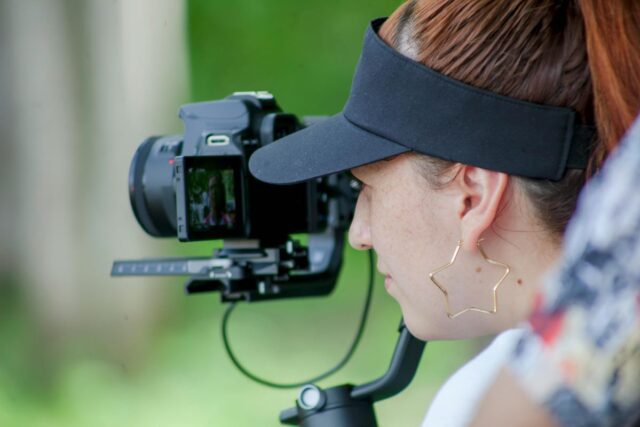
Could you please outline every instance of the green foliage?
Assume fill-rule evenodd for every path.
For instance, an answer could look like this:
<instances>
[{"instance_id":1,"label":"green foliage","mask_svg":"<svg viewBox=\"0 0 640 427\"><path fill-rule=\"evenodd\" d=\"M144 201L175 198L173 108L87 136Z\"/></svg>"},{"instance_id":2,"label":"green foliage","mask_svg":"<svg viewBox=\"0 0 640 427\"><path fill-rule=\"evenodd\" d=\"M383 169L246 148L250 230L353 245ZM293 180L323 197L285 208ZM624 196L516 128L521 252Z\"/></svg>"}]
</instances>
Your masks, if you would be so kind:
<instances>
[{"instance_id":1,"label":"green foliage","mask_svg":"<svg viewBox=\"0 0 640 427\"><path fill-rule=\"evenodd\" d=\"M191 53L193 99L198 100L216 99L240 90L268 90L273 93L283 109L301 115L333 114L341 109L347 97L354 69L358 58L365 29L371 18L388 15L401 3L396 0L371 0L364 2L349 2L333 0L314 1L284 0L243 0L225 1L191 0L189 4L189 42Z\"/></svg>"}]
</instances>

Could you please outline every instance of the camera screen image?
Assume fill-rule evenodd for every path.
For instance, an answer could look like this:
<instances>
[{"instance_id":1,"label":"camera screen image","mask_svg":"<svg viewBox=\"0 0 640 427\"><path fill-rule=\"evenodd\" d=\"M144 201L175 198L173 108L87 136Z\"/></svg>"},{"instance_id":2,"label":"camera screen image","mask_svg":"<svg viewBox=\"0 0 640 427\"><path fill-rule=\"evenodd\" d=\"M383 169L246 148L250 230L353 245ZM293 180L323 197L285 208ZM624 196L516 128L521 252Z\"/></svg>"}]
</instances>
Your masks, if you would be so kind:
<instances>
[{"instance_id":1,"label":"camera screen image","mask_svg":"<svg viewBox=\"0 0 640 427\"><path fill-rule=\"evenodd\" d=\"M187 210L189 229L194 232L219 233L236 230L240 221L238 193L239 178L239 171L230 166L223 166L213 161L211 164L194 165L186 167L186 180Z\"/></svg>"}]
</instances>

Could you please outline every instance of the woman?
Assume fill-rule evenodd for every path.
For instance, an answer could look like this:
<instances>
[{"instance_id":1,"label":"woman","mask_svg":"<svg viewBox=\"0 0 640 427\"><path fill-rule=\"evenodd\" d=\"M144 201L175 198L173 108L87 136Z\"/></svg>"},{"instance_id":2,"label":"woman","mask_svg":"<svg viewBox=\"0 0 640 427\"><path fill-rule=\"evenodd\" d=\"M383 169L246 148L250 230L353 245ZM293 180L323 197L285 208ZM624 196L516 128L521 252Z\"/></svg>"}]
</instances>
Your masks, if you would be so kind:
<instances>
[{"instance_id":1,"label":"woman","mask_svg":"<svg viewBox=\"0 0 640 427\"><path fill-rule=\"evenodd\" d=\"M399 302L406 323L414 335L425 340L467 338L508 330L527 317L540 279L558 256L563 231L575 207L577 196L586 179L595 171L634 118L640 94L639 19L635 2L612 2L608 0L418 0L406 2L385 21L374 21L369 29L348 102L342 113L261 149L251 159L250 168L258 178L275 183L296 182L347 169L363 184L349 236L352 247L375 250L388 292ZM466 373L464 385L443 400L457 406L438 405L447 413L462 412L458 392L483 388L483 380ZM472 373L488 370L485 361L462 369ZM605 67L604 57L614 57L615 67ZM432 416L433 425L445 425L439 416Z\"/></svg>"}]
</instances>

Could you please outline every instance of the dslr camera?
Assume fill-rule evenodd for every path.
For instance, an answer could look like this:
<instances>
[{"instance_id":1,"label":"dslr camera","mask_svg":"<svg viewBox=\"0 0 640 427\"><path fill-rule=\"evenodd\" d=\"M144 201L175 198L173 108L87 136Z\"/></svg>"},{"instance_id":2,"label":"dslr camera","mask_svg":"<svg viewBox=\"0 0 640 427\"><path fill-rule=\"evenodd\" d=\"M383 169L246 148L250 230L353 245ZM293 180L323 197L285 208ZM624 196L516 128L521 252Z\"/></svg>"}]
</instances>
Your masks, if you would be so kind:
<instances>
[{"instance_id":1,"label":"dslr camera","mask_svg":"<svg viewBox=\"0 0 640 427\"><path fill-rule=\"evenodd\" d=\"M294 185L274 185L259 181L250 174L248 166L249 158L257 149L286 135L321 121L324 117L307 117L300 121L295 115L282 112L273 95L267 92L236 92L224 99L184 105L178 111L184 125L184 133L180 135L148 137L137 149L129 169L129 194L133 213L145 232L154 237L176 237L182 242L223 239L223 248L215 252L213 257L189 259L150 259L135 261L115 261L111 275L188 275L187 292L220 291L224 300L257 300L327 294L333 289L341 263L345 231L353 214L357 192L356 185L346 172ZM306 246L291 237L297 234L305 234Z\"/></svg>"}]
</instances>

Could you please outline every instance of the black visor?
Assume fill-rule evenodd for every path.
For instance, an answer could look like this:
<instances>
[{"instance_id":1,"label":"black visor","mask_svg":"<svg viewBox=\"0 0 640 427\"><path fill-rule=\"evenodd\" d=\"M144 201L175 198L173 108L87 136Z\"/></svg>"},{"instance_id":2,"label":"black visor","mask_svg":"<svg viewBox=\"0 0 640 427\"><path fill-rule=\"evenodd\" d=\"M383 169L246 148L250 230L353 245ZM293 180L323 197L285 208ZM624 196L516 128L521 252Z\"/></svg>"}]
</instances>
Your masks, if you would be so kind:
<instances>
[{"instance_id":1,"label":"black visor","mask_svg":"<svg viewBox=\"0 0 640 427\"><path fill-rule=\"evenodd\" d=\"M576 113L571 109L541 105L515 99L477 88L447 77L402 55L386 44L376 33L386 18L373 20L365 35L363 50L355 74L349 98L342 112L324 121L289 135L256 151L250 159L250 170L258 179L275 184L295 183L357 167L409 151L413 151L447 160L526 177L560 180L568 168L582 169L587 166L589 148L595 134L594 127L576 124Z\"/></svg>"}]
</instances>

